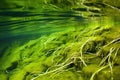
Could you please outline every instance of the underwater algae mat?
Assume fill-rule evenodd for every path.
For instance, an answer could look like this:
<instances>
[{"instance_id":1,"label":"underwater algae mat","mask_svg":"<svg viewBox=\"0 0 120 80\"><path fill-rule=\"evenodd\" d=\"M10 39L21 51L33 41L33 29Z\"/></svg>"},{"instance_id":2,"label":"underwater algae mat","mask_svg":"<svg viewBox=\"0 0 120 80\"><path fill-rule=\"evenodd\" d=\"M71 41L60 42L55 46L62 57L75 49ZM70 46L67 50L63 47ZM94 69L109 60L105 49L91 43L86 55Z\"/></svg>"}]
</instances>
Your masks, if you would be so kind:
<instances>
[{"instance_id":1,"label":"underwater algae mat","mask_svg":"<svg viewBox=\"0 0 120 80\"><path fill-rule=\"evenodd\" d=\"M81 29L72 31L60 32L54 33L48 36L43 36L38 39L32 40L28 42L23 45L19 45L18 43L15 43L8 48L7 49L4 54L0 59L0 80L120 80L119 74L120 75L119 69L120 71L120 35L119 37L120 32L119 27L114 26L108 27L101 27L97 26L99 27L82 27Z\"/></svg>"}]
</instances>

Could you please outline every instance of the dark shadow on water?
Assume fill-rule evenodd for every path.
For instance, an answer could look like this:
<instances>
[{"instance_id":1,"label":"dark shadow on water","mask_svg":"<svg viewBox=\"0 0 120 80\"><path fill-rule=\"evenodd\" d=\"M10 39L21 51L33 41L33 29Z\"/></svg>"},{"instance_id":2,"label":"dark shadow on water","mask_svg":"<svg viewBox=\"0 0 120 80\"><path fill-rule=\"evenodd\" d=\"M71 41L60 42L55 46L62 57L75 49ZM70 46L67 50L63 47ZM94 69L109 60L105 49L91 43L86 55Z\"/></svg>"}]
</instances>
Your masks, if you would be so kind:
<instances>
[{"instance_id":1,"label":"dark shadow on water","mask_svg":"<svg viewBox=\"0 0 120 80\"><path fill-rule=\"evenodd\" d=\"M17 45L15 44L21 45L31 40L33 40L41 37L42 34L36 34L30 35L32 34L26 34L28 35L23 35L13 36L9 36L2 38L0 36L0 57L4 56L3 55L4 52L5 54L5 52L8 48L9 47L13 45L13 44Z\"/></svg>"},{"instance_id":2,"label":"dark shadow on water","mask_svg":"<svg viewBox=\"0 0 120 80\"><path fill-rule=\"evenodd\" d=\"M34 13L36 12L32 13L34 12L24 11L0 11L0 16L9 17L24 17L37 16L44 16L45 17L52 16L56 17L54 16L59 16L59 14L65 16L69 16L67 17L73 16L74 13L75 15L75 12L69 11L64 12L54 11L45 12L39 13Z\"/></svg>"},{"instance_id":3,"label":"dark shadow on water","mask_svg":"<svg viewBox=\"0 0 120 80\"><path fill-rule=\"evenodd\" d=\"M33 13L28 11L24 12L16 11L2 11L4 12L0 12L0 19L1 17L0 24L0 31L2 32L11 30L11 27L14 26L18 26L30 23L39 22L45 21L47 23L54 21L60 21L58 20L63 21L71 19L69 18L74 18L74 21L80 21L85 19L81 16L79 16L75 15L75 12L71 11L66 11L64 12L60 11L62 12L58 11L51 11L39 13ZM13 28L15 29L19 29L22 27L15 27L17 28ZM16 18L16 20L12 20L12 18Z\"/></svg>"},{"instance_id":4,"label":"dark shadow on water","mask_svg":"<svg viewBox=\"0 0 120 80\"><path fill-rule=\"evenodd\" d=\"M7 26L15 24L19 24L23 23L21 24L30 22L43 21L48 21L59 20L63 20L67 18L45 18L43 19L35 19L22 21L9 21L5 22L7 21L1 22L0 21L0 26Z\"/></svg>"}]
</instances>

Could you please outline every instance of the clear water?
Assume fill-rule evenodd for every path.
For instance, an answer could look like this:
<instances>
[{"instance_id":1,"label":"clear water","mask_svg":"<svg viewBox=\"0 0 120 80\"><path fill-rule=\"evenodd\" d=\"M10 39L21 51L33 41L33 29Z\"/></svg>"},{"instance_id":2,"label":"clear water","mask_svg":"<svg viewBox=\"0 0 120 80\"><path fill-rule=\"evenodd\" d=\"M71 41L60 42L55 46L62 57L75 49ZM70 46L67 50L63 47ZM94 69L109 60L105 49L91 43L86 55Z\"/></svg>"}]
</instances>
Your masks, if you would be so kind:
<instances>
[{"instance_id":1,"label":"clear water","mask_svg":"<svg viewBox=\"0 0 120 80\"><path fill-rule=\"evenodd\" d=\"M59 57L61 58L61 54L64 56L67 55L67 58L63 58L63 62L72 55L69 55L75 53L79 50L78 48L83 44L90 38L94 39L97 41L93 44L88 42L87 48L86 52L87 54L87 51L95 54L98 52L94 53L98 49L99 45L101 50L106 44L115 39L120 37L119 35L120 31L120 20L119 9L108 5L97 3L97 5L91 4L93 3L87 4L86 3L87 7L83 6L77 7L71 9L67 6L66 8L65 6L61 4L57 6L52 4L43 4L42 1L47 1L45 0L41 0L40 4L38 6L38 0L35 2L29 0L23 1L16 0L10 1L5 0L0 3L0 59L1 61L5 61L5 63L0 62L0 64L3 64L2 66L0 65L0 75L2 78L2 80L15 80L20 77L20 80L33 80L37 76L36 80L40 80L39 75L41 72L35 70L40 70L44 67L38 67L35 69L31 70L31 67L37 66L36 61L39 60L37 61L43 60L44 65L45 68L50 68L50 71L52 71L52 65L49 65L49 60L50 60L55 56L54 53L54 49L56 49L56 43L58 47L62 47L62 49L66 51L63 52L58 50L58 63L61 63ZM89 77L89 73L93 73L93 69L97 70L96 65L99 60L95 58L97 62L93 61L94 65L96 66L92 65L89 66L92 62L92 59L90 63L88 61L88 67L83 68L83 70ZM68 65L67 68L75 74L82 74L80 73L79 72L79 68L76 69L76 67L77 61L75 65L75 63ZM113 68L113 72L117 71L120 67L119 66L120 62L118 58L116 62L117 67ZM75 76L68 72L68 76L67 78L65 75L65 79L68 80L69 75L72 76L71 80L77 80L76 75ZM18 60L20 59L15 58L15 62L13 57L17 57L16 51L18 51L18 54L22 55L22 59ZM115 50L120 48L119 45L119 39L115 42L118 42L118 45L111 45L116 48L115 49ZM46 62L44 62L44 57L40 59L35 57L40 57L44 53L46 54L42 56L46 56L48 54L48 55L49 56L45 57ZM89 80L89 79L85 77L82 79L80 75L78 80ZM98 76L102 79L100 80L110 79L112 80L112 78L107 78L103 76L102 77ZM120 80L117 78L115 78L120 73L116 73L116 75L114 76L115 80ZM46 77L49 77L47 76L40 78L43 80L47 78L47 80L51 80ZM31 63L29 60L28 54L32 55L32 59L30 56ZM20 71L20 72L21 73L16 76L14 76L14 74ZM63 80L63 78L60 73L60 75L59 80ZM25 77L23 78L21 74L22 72L23 71ZM39 52L37 52L37 49L39 45L41 52L38 49ZM90 50L94 48L89 48L89 46L95 48L94 51ZM73 37L77 39L78 36L78 40L74 41ZM96 47L95 47L90 45L92 44L98 46ZM25 72L23 65L24 66L25 65L25 70L30 70ZM104 75L108 77L110 75L106 75L103 70ZM38 38L43 38L43 42L42 44L42 39L38 40L40 39ZM49 55L53 54L51 59ZM92 6L96 7L91 9L91 5ZM99 9L104 11L100 12L99 13ZM110 47L106 48L105 49L107 54L107 49ZM68 49L68 54L66 48L71 48L69 49L71 50ZM29 67L29 63L33 64ZM63 53L66 52L66 54L64 55L61 53ZM103 39L105 42L101 43ZM44 44L49 45L44 47L45 46L43 44ZM54 80L57 78L56 77L52 79ZM56 0L56 3L60 1ZM118 55L120 51L118 49ZM26 67L28 63L28 67L26 69ZM56 73L54 73L50 75L54 75ZM43 64L39 63L41 64L38 66L42 65L43 66ZM13 61L10 59L12 57ZM111 9L111 8L115 8L116 9ZM39 56L38 55L38 54L40 52L40 53ZM32 54L33 52L34 54L33 56ZM63 73L63 74L67 74L67 73ZM6 5L7 3L7 6L3 6ZM23 61L19 61L22 60L23 58ZM90 7L90 9L87 8ZM103 47L101 47L101 44ZM7 56L8 60L6 58ZM36 65L34 65L35 62ZM98 39L95 38L97 37ZM78 62L79 64L79 59ZM46 65L48 64L49 66ZM56 65L55 68L56 70Z\"/></svg>"}]
</instances>

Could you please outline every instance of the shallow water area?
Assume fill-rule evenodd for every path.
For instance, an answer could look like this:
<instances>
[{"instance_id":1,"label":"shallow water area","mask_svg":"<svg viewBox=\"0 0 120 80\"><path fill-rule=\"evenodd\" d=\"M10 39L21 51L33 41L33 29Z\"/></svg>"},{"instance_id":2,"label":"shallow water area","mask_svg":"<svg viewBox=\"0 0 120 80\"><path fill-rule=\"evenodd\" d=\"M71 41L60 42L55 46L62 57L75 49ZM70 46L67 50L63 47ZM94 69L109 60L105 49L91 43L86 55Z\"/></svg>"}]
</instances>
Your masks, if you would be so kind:
<instances>
[{"instance_id":1,"label":"shallow water area","mask_svg":"<svg viewBox=\"0 0 120 80\"><path fill-rule=\"evenodd\" d=\"M29 0L24 1L24 0L18 1L20 0L5 0L0 2L0 79L3 80L57 80L114 80L120 80L119 76L120 74L119 70L120 68L120 28L120 6L118 5L120 1L115 0L114 3L109 0L104 0L100 1L92 0L91 1L87 0L40 0L42 1L36 0L35 1Z\"/></svg>"}]
</instances>

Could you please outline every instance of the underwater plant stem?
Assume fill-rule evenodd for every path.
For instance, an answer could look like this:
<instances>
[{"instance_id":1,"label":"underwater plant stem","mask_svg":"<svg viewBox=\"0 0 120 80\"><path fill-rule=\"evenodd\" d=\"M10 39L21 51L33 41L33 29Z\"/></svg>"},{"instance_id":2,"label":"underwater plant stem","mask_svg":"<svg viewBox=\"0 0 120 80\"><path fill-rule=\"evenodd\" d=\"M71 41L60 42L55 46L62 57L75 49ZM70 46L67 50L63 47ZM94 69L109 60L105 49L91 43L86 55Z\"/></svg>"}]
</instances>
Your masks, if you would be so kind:
<instances>
[{"instance_id":1,"label":"underwater plant stem","mask_svg":"<svg viewBox=\"0 0 120 80\"><path fill-rule=\"evenodd\" d=\"M110 51L108 59L108 63L111 71L111 80L113 80L113 71L112 67L113 67L111 60L110 62L111 55L114 50L115 49L111 48Z\"/></svg>"},{"instance_id":2,"label":"underwater plant stem","mask_svg":"<svg viewBox=\"0 0 120 80\"><path fill-rule=\"evenodd\" d=\"M79 57L85 66L87 66L87 65L83 59L83 47L88 43L86 42L90 41L90 37L81 47L80 54L81 52L81 57Z\"/></svg>"},{"instance_id":3,"label":"underwater plant stem","mask_svg":"<svg viewBox=\"0 0 120 80\"><path fill-rule=\"evenodd\" d=\"M84 66L88 66L87 65L83 59L84 58L80 57L78 58L83 62Z\"/></svg>"},{"instance_id":4,"label":"underwater plant stem","mask_svg":"<svg viewBox=\"0 0 120 80\"><path fill-rule=\"evenodd\" d=\"M116 48L112 49L114 48L111 48L109 54L105 57L103 58L99 65L100 66L106 61L115 49Z\"/></svg>"},{"instance_id":5,"label":"underwater plant stem","mask_svg":"<svg viewBox=\"0 0 120 80\"><path fill-rule=\"evenodd\" d=\"M52 74L52 76L51 74L49 78L52 78L56 76L57 75L61 74L63 72L68 71L72 68L69 68L69 69L58 71Z\"/></svg>"},{"instance_id":6,"label":"underwater plant stem","mask_svg":"<svg viewBox=\"0 0 120 80\"><path fill-rule=\"evenodd\" d=\"M40 74L36 77L35 77L30 80L34 80L41 76L43 76L54 72L58 71L71 64L72 63L74 62L71 62L58 68L54 70L47 72L46 72L42 74Z\"/></svg>"},{"instance_id":7,"label":"underwater plant stem","mask_svg":"<svg viewBox=\"0 0 120 80\"><path fill-rule=\"evenodd\" d=\"M115 53L114 58L113 56L113 61L114 61L117 55L120 48L118 48Z\"/></svg>"},{"instance_id":8,"label":"underwater plant stem","mask_svg":"<svg viewBox=\"0 0 120 80\"><path fill-rule=\"evenodd\" d=\"M94 76L102 70L108 67L109 67L109 65L105 65L107 66L104 66L99 69L95 72L93 73L90 79L90 80L94 80Z\"/></svg>"},{"instance_id":9,"label":"underwater plant stem","mask_svg":"<svg viewBox=\"0 0 120 80\"><path fill-rule=\"evenodd\" d=\"M114 6L110 5L106 3L102 3L109 7L113 9L118 10L120 13L120 9Z\"/></svg>"},{"instance_id":10,"label":"underwater plant stem","mask_svg":"<svg viewBox=\"0 0 120 80\"><path fill-rule=\"evenodd\" d=\"M75 64L75 59L80 59L82 62L84 66L88 66L87 65L84 60L80 57L72 57L74 58L74 62Z\"/></svg>"},{"instance_id":11,"label":"underwater plant stem","mask_svg":"<svg viewBox=\"0 0 120 80\"><path fill-rule=\"evenodd\" d=\"M114 43L119 42L120 42L120 37L118 38L111 41L111 42L104 46L105 47L106 47Z\"/></svg>"}]
</instances>

